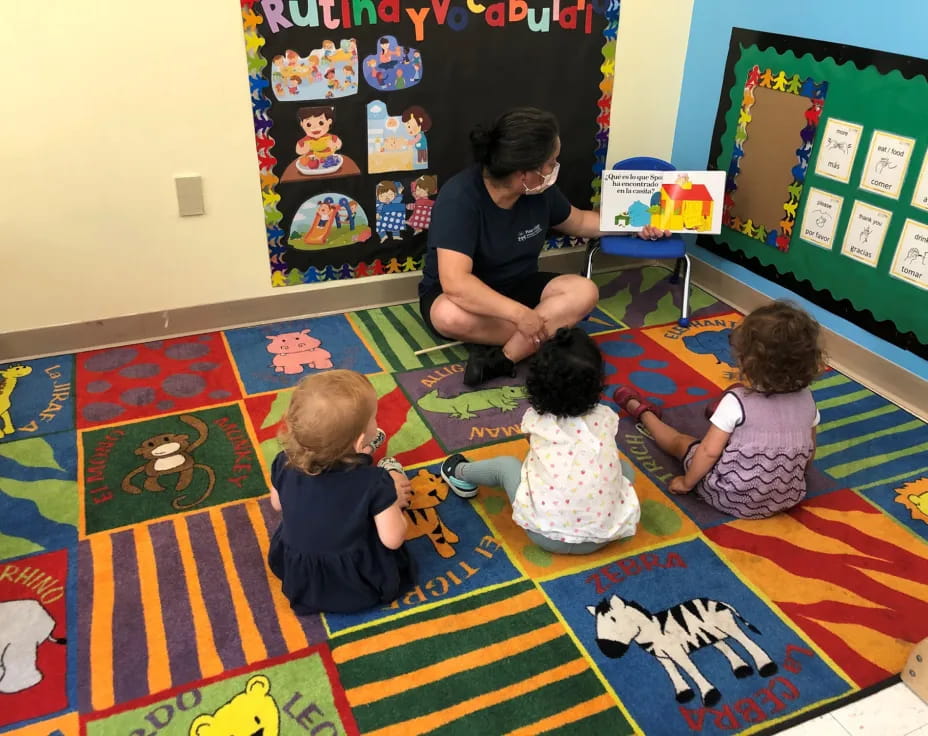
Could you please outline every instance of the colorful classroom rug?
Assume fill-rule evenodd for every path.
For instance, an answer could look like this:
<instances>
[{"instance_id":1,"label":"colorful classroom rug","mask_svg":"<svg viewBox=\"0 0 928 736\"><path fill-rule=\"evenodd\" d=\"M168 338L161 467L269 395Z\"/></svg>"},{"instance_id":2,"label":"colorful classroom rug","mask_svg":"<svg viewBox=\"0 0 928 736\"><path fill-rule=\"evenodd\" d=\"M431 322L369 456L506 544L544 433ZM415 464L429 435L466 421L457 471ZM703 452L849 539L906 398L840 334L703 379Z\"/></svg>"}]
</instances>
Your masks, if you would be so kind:
<instances>
[{"instance_id":1,"label":"colorful classroom rug","mask_svg":"<svg viewBox=\"0 0 928 736\"><path fill-rule=\"evenodd\" d=\"M25 736L362 734L729 734L776 730L895 680L911 645L928 634L928 426L854 380L829 369L812 387L822 417L808 500L789 512L765 521L737 521L665 488L680 467L624 414L617 435L623 469L632 478L643 510L637 534L585 557L555 556L533 545L513 520L504 491L486 488L471 502L450 493L438 474L439 461L456 450L478 459L528 451L520 428L525 370L472 391L461 383L465 352L458 347L414 355L436 344L411 303L347 314L299 320L0 365L0 619L0 733ZM408 545L419 566L418 584L392 603L359 614L295 617L267 566L266 550L279 520L267 496L277 431L293 386L304 376L331 366L367 373L377 391L379 424L389 437L376 456L395 455L405 464L414 490ZM678 327L680 292L660 267L596 275L603 299L585 323L606 358L607 387L627 382L661 406L671 423L697 436L707 428L705 408L735 376L727 337L742 315L694 287L692 325ZM177 458L172 472L158 471L151 459L172 449ZM683 628L696 647L687 653L671 645Z\"/></svg>"}]
</instances>

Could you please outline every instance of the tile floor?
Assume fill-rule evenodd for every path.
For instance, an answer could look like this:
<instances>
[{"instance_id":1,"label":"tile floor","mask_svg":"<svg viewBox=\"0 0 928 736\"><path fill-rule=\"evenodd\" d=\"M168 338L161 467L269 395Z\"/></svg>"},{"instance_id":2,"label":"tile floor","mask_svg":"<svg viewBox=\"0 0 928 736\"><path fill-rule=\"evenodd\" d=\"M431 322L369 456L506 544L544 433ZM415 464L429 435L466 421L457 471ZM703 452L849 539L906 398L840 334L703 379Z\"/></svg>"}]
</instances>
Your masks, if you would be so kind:
<instances>
[{"instance_id":1,"label":"tile floor","mask_svg":"<svg viewBox=\"0 0 928 736\"><path fill-rule=\"evenodd\" d=\"M905 684L899 683L877 693L785 731L790 736L868 736L872 734L883 736L928 736L928 705L917 697Z\"/></svg>"}]
</instances>

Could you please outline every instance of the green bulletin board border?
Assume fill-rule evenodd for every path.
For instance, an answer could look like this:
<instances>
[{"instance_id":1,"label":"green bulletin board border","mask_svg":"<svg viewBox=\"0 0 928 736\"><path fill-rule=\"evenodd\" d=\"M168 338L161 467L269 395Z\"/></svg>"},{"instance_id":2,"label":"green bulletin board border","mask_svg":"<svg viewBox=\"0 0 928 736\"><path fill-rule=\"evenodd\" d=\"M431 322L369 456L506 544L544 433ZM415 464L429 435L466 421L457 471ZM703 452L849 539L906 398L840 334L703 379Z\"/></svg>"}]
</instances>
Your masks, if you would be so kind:
<instances>
[{"instance_id":1,"label":"green bulletin board border","mask_svg":"<svg viewBox=\"0 0 928 736\"><path fill-rule=\"evenodd\" d=\"M816 188L843 198L844 202L831 251L799 241L798 227L786 251L724 226L721 235L699 237L699 245L746 267L886 340L928 359L928 291L891 276L889 272L903 224L908 217L928 225L928 213L910 205L928 145L928 61L857 47L735 28L732 34L708 168L727 170L732 160L744 90L744 82L752 68L788 69L795 74L828 84L827 96L804 176L804 192L795 216L800 220L809 188ZM898 201L858 188L872 131L881 130L917 139ZM840 254L840 246L855 199L893 213L876 269ZM864 126L848 184L814 174L814 163L827 120L832 117Z\"/></svg>"}]
</instances>

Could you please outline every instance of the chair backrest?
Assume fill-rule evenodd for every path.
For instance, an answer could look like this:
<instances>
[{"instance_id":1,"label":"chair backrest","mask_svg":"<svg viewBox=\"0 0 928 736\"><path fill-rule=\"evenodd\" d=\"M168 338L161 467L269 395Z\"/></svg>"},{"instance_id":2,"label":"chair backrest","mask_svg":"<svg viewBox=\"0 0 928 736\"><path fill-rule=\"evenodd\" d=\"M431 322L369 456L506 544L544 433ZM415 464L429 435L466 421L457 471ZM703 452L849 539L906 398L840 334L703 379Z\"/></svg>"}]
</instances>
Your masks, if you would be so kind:
<instances>
[{"instance_id":1,"label":"chair backrest","mask_svg":"<svg viewBox=\"0 0 928 736\"><path fill-rule=\"evenodd\" d=\"M671 163L658 158L645 156L627 158L618 162L612 168L616 170L632 170L673 171L677 168Z\"/></svg>"}]
</instances>

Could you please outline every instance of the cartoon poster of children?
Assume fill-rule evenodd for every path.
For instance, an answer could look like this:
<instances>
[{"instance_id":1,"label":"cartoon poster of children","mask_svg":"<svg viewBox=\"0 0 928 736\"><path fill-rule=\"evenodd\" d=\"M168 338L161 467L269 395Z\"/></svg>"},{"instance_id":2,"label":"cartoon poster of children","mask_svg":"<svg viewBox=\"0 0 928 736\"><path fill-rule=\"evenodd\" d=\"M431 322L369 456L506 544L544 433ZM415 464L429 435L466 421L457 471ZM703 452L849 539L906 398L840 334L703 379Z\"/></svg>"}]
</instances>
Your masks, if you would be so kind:
<instances>
[{"instance_id":1,"label":"cartoon poster of children","mask_svg":"<svg viewBox=\"0 0 928 736\"><path fill-rule=\"evenodd\" d=\"M398 116L389 115L386 105L377 99L367 105L368 133L368 173L377 173L391 171L419 170L428 168L428 144L426 134L432 126L432 121L428 112L420 106L414 105L407 108Z\"/></svg>"},{"instance_id":2,"label":"cartoon poster of children","mask_svg":"<svg viewBox=\"0 0 928 736\"><path fill-rule=\"evenodd\" d=\"M353 199L340 193L330 192L314 196L304 202L300 207L291 224L288 244L298 250L307 251L343 246L365 241L372 235L368 217L362 207Z\"/></svg>"},{"instance_id":3,"label":"cartoon poster of children","mask_svg":"<svg viewBox=\"0 0 928 736\"><path fill-rule=\"evenodd\" d=\"M318 100L338 98L356 94L358 90L357 76L358 66L358 53L355 39L342 39L337 48L333 40L324 40L321 48L311 50L305 57L291 49L273 58L270 66L271 86L278 101Z\"/></svg>"},{"instance_id":4,"label":"cartoon poster of children","mask_svg":"<svg viewBox=\"0 0 928 736\"><path fill-rule=\"evenodd\" d=\"M343 142L339 136L331 132L335 121L335 110L332 106L300 107L297 116L304 135L296 141L295 150L298 157L288 165L281 179L283 183L304 180L308 178L327 178L337 176L359 175L360 171L356 163L349 157L341 153Z\"/></svg>"},{"instance_id":5,"label":"cartoon poster of children","mask_svg":"<svg viewBox=\"0 0 928 736\"><path fill-rule=\"evenodd\" d=\"M365 57L363 65L364 78L373 89L388 91L408 88L416 85L422 80L423 66L421 54L418 50L400 46L395 37L386 35L379 38L376 52Z\"/></svg>"},{"instance_id":6,"label":"cartoon poster of children","mask_svg":"<svg viewBox=\"0 0 928 736\"><path fill-rule=\"evenodd\" d=\"M431 126L431 119L421 106L411 106L402 113L401 118L411 139L415 155L412 168L423 168L428 166L428 148L425 133Z\"/></svg>"},{"instance_id":7,"label":"cartoon poster of children","mask_svg":"<svg viewBox=\"0 0 928 736\"><path fill-rule=\"evenodd\" d=\"M389 236L398 240L402 238L402 231L406 228L405 213L406 208L402 196L404 189L403 185L398 181L385 180L378 183L376 189L376 232L382 244Z\"/></svg>"},{"instance_id":8,"label":"cartoon poster of children","mask_svg":"<svg viewBox=\"0 0 928 736\"><path fill-rule=\"evenodd\" d=\"M430 225L432 207L435 202L430 198L436 195L438 190L436 175L422 175L413 182L412 186L414 202L406 205L407 210L411 210L411 214L406 223L413 229L413 234L416 235L428 229Z\"/></svg>"}]
</instances>

